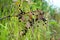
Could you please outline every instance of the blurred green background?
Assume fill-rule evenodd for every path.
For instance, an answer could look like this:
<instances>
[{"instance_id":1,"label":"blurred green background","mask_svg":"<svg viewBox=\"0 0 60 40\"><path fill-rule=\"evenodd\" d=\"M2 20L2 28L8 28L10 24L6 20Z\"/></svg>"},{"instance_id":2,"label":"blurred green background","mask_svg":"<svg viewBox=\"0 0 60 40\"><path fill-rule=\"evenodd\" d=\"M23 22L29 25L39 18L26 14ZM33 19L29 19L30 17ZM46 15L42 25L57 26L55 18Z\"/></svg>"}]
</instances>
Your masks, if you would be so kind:
<instances>
[{"instance_id":1,"label":"blurred green background","mask_svg":"<svg viewBox=\"0 0 60 40\"><path fill-rule=\"evenodd\" d=\"M48 4L45 0L0 0L0 40L60 40L60 11L59 13L60 9L59 11L60 8L53 8L53 6ZM47 20L45 25L45 22L41 21L39 21L39 23L35 21L34 22L33 26L29 29L28 30L26 34L27 35L21 36L20 35L21 29L22 31L25 27L28 17L27 15L29 14L24 15L26 19L26 21L24 22L19 22L18 17L13 16L16 15L20 13L20 10L18 9L20 9L27 13L27 12L34 11L38 9L44 11L44 16ZM7 17L7 18L5 17L9 15L13 17ZM35 18L34 16L33 18ZM19 7L19 5L20 5L20 6ZM58 10L57 11L57 9L58 9ZM36 15L36 12L35 13ZM38 12L37 11L37 13L38 13ZM44 24L44 25L43 26L43 24ZM38 25L38 26L37 27L37 25Z\"/></svg>"}]
</instances>

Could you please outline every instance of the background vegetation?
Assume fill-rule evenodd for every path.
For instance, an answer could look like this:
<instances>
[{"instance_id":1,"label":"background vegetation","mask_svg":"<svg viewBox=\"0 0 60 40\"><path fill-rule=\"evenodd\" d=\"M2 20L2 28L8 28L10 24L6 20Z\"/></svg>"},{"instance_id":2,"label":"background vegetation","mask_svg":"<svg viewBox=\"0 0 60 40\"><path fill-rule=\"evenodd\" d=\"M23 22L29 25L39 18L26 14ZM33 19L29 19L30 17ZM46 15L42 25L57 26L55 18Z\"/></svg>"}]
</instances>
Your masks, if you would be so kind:
<instances>
[{"instance_id":1,"label":"background vegetation","mask_svg":"<svg viewBox=\"0 0 60 40\"><path fill-rule=\"evenodd\" d=\"M58 8L54 8L50 5L44 0L16 0L18 1L14 0L0 0L0 40L60 40L60 11L59 13L60 10ZM25 27L26 23L26 21L24 22L19 22L19 21L18 17L13 16L16 15L20 13L20 10L19 9L23 10L26 14L24 15L27 21L27 18L28 20L27 12L34 11L38 9L44 11L44 16L47 20L48 21L44 22L41 20L40 19L39 23L35 21L34 22L33 27L29 29L28 30L26 34L27 35L21 36L20 35L21 29L22 31ZM7 17L10 15L12 17ZM35 18L35 16L32 17ZM19 7L19 5L20 5L20 6ZM58 9L58 10L57 11L57 9ZM36 14L36 13L35 12L35 14ZM46 24L45 25L45 23L46 23ZM43 24L44 24L44 25L43 26ZM37 25L38 25L38 26L37 27Z\"/></svg>"}]
</instances>

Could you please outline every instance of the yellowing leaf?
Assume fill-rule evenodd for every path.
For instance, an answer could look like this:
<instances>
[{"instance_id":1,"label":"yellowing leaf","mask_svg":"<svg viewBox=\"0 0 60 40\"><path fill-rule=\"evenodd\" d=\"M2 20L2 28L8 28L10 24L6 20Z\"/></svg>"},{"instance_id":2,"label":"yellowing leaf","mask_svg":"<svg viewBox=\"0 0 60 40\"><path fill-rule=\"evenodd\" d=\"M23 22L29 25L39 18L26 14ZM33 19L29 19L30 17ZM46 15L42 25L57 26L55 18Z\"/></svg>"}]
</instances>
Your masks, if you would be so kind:
<instances>
[{"instance_id":1,"label":"yellowing leaf","mask_svg":"<svg viewBox=\"0 0 60 40\"><path fill-rule=\"evenodd\" d=\"M16 6L17 5L21 4L19 2L15 2Z\"/></svg>"}]
</instances>

